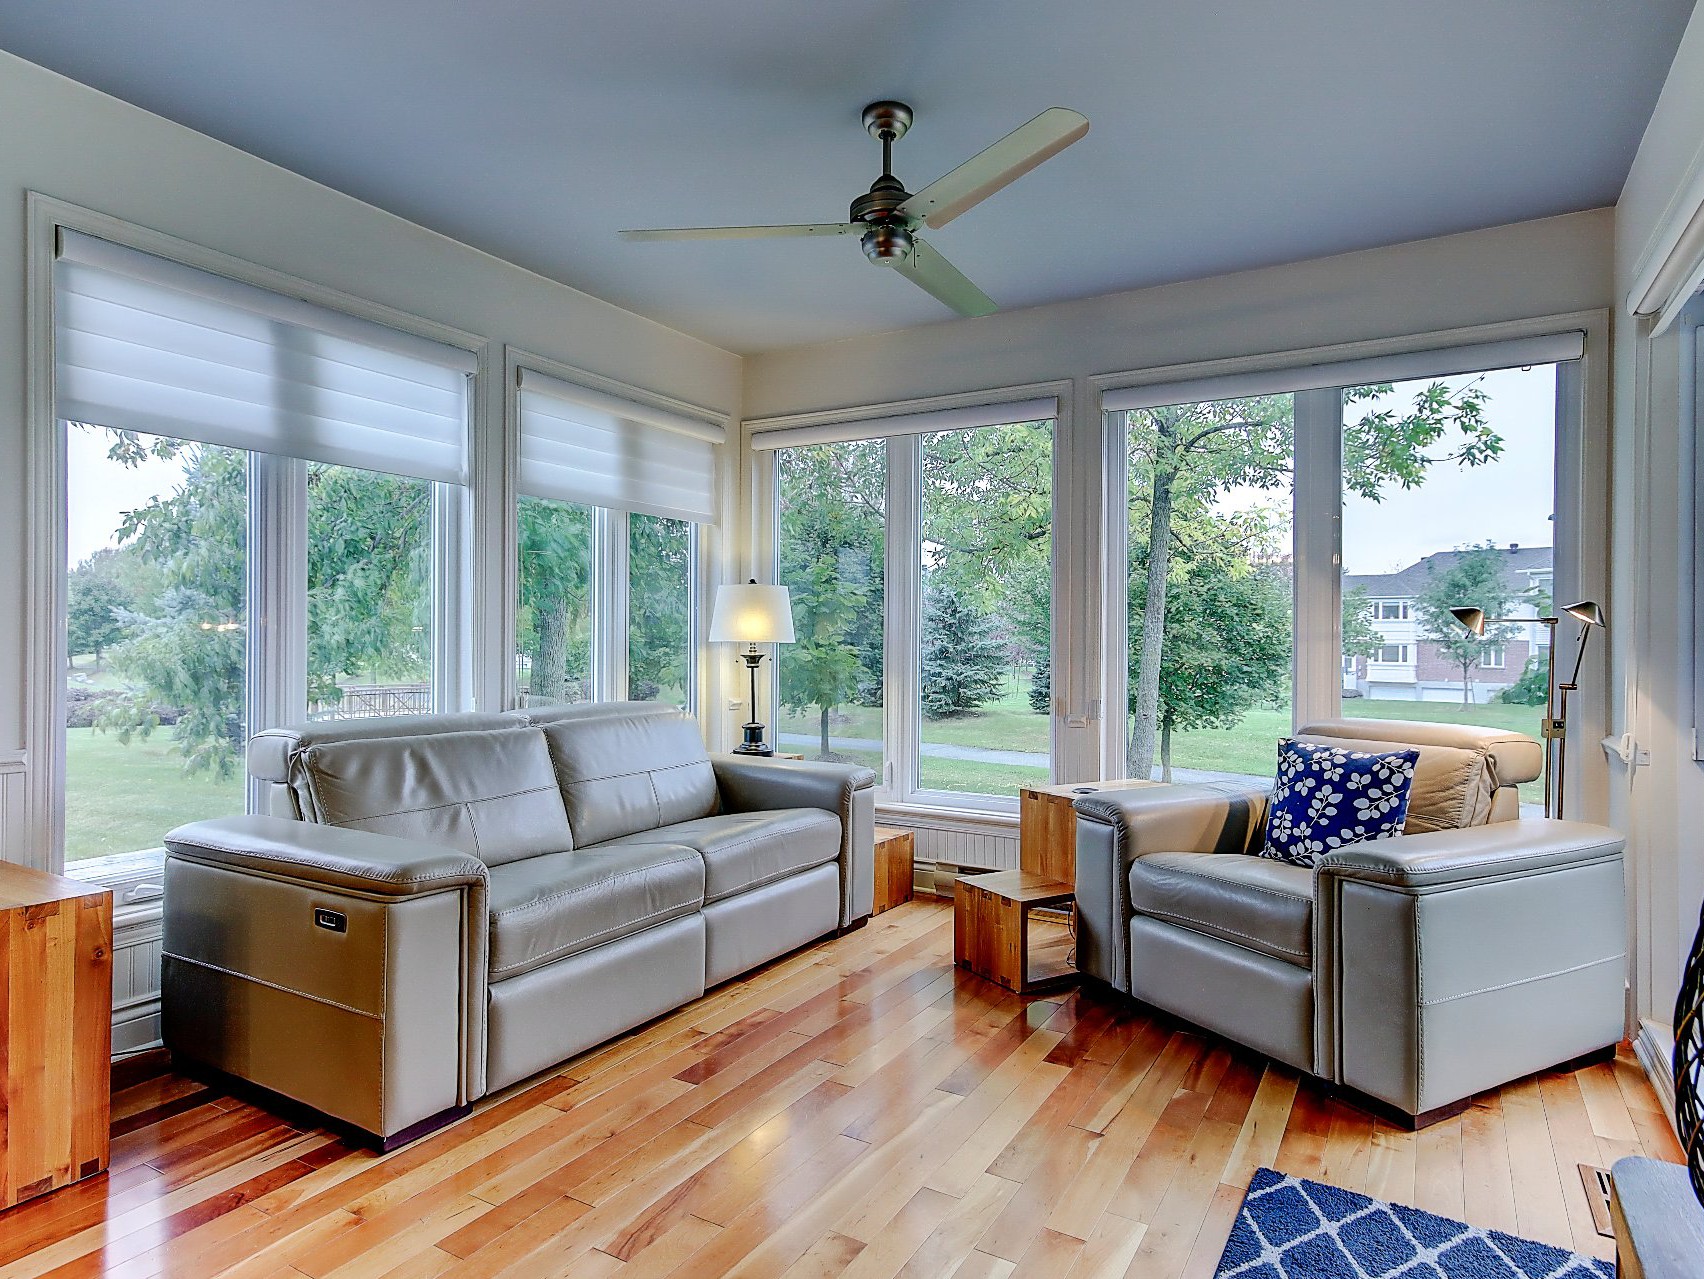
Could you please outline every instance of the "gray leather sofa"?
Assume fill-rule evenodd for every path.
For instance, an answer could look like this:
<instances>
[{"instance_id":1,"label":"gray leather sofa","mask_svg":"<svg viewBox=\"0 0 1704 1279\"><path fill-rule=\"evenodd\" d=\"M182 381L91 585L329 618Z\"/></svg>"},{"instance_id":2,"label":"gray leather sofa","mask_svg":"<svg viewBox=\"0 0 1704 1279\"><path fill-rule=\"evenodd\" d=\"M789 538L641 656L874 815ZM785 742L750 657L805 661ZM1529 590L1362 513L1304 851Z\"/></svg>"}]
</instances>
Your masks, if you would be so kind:
<instances>
[{"instance_id":1,"label":"gray leather sofa","mask_svg":"<svg viewBox=\"0 0 1704 1279\"><path fill-rule=\"evenodd\" d=\"M858 925L871 914L873 893L873 773L839 765L707 755L693 722L654 703L610 703L514 712L332 721L258 734L248 747L249 774L265 787L271 814L194 822L166 836L162 1006L164 1042L180 1058L250 1082L346 1122L388 1148L461 1115L472 1102L700 996L708 988L820 937Z\"/></svg>"},{"instance_id":2,"label":"gray leather sofa","mask_svg":"<svg viewBox=\"0 0 1704 1279\"><path fill-rule=\"evenodd\" d=\"M1374 751L1418 746L1420 755L1404 834L1333 851L1311 869L1250 855L1263 841L1268 791L1256 785L1204 784L1106 792L1077 799L1078 964L1084 972L1121 991L1369 1099L1383 1112L1420 1126L1458 1111L1473 1094L1527 1074L1612 1048L1623 1037L1626 948L1621 836L1595 824L1520 818L1516 784L1540 776L1540 744L1520 735L1465 727L1392 721L1338 720L1308 725L1296 737Z\"/></svg>"}]
</instances>

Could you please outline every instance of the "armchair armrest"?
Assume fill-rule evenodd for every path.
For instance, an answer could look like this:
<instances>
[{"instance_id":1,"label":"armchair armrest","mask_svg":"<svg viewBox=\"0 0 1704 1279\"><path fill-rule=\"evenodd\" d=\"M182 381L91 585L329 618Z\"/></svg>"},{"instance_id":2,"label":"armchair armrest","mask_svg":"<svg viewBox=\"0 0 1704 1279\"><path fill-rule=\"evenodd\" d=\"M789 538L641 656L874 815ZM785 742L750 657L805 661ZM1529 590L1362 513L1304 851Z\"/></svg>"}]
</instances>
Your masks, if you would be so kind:
<instances>
[{"instance_id":1,"label":"armchair armrest","mask_svg":"<svg viewBox=\"0 0 1704 1279\"><path fill-rule=\"evenodd\" d=\"M764 759L719 754L710 756L724 808L735 813L790 808L817 808L835 814L841 821L841 928L868 917L874 909L874 773L867 768L823 762Z\"/></svg>"},{"instance_id":2,"label":"armchair armrest","mask_svg":"<svg viewBox=\"0 0 1704 1279\"><path fill-rule=\"evenodd\" d=\"M1099 792L1075 800L1077 819L1076 860L1077 962L1079 970L1129 994L1131 988L1129 965L1130 904L1128 874L1132 860L1148 852L1246 852L1260 834L1264 820L1266 789L1258 784L1206 783Z\"/></svg>"},{"instance_id":3,"label":"armchair armrest","mask_svg":"<svg viewBox=\"0 0 1704 1279\"><path fill-rule=\"evenodd\" d=\"M392 897L404 897L456 887L485 886L488 870L479 859L451 848L379 834L268 816L253 815L198 821L175 828L165 836L165 845L172 854L232 869L259 872L329 889Z\"/></svg>"},{"instance_id":4,"label":"armchair armrest","mask_svg":"<svg viewBox=\"0 0 1704 1279\"><path fill-rule=\"evenodd\" d=\"M1512 877L1621 857L1625 839L1609 828L1578 822L1546 819L1513 821L1364 842L1323 855L1316 864L1316 872L1404 891L1419 891Z\"/></svg>"}]
</instances>

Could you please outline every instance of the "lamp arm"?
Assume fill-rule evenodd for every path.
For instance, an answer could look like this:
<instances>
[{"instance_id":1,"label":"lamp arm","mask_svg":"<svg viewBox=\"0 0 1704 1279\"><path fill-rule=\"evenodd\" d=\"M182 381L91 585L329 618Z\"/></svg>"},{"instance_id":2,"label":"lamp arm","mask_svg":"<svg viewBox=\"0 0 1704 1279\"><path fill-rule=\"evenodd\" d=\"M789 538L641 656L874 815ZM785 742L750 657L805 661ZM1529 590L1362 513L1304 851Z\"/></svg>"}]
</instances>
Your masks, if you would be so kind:
<instances>
[{"instance_id":1,"label":"lamp arm","mask_svg":"<svg viewBox=\"0 0 1704 1279\"><path fill-rule=\"evenodd\" d=\"M1576 661L1571 677L1566 686L1570 689L1577 689L1579 674L1583 664L1583 660L1590 634L1594 628L1588 625L1582 626L1578 643Z\"/></svg>"}]
</instances>

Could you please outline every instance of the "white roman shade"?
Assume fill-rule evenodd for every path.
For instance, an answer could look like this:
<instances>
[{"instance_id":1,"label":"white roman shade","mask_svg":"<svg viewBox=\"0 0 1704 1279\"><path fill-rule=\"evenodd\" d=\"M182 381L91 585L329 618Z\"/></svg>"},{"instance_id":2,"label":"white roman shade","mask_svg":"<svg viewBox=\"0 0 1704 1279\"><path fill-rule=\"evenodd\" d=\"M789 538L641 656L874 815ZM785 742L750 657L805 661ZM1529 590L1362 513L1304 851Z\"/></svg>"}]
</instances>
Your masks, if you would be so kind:
<instances>
[{"instance_id":1,"label":"white roman shade","mask_svg":"<svg viewBox=\"0 0 1704 1279\"><path fill-rule=\"evenodd\" d=\"M758 451L950 431L1055 419L1058 411L1057 398L1049 396L1027 400L973 405L907 414L766 428L759 424L752 426L751 447Z\"/></svg>"},{"instance_id":2,"label":"white roman shade","mask_svg":"<svg viewBox=\"0 0 1704 1279\"><path fill-rule=\"evenodd\" d=\"M1550 335L1337 361L1107 390L1102 397L1102 410L1110 412L1328 388L1362 386L1575 360L1583 356L1584 334L1576 330Z\"/></svg>"},{"instance_id":3,"label":"white roman shade","mask_svg":"<svg viewBox=\"0 0 1704 1279\"><path fill-rule=\"evenodd\" d=\"M469 379L477 366L473 354L304 301L69 230L61 230L55 273L55 412L64 420L453 483L465 483Z\"/></svg>"},{"instance_id":4,"label":"white roman shade","mask_svg":"<svg viewBox=\"0 0 1704 1279\"><path fill-rule=\"evenodd\" d=\"M717 425L523 368L519 371L520 489L521 494L703 523L713 523L716 516L716 446L725 441L725 430Z\"/></svg>"}]
</instances>

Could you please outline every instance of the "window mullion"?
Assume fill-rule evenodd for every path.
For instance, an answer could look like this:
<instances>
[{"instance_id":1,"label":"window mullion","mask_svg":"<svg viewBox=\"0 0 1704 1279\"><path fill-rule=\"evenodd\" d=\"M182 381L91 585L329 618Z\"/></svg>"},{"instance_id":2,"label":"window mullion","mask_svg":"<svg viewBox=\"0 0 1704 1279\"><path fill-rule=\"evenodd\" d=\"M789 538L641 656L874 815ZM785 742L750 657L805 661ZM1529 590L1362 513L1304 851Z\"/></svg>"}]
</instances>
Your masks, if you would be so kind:
<instances>
[{"instance_id":1,"label":"window mullion","mask_svg":"<svg viewBox=\"0 0 1704 1279\"><path fill-rule=\"evenodd\" d=\"M604 701L628 698L629 591L628 586L629 540L628 516L625 512L595 507L593 515L592 660L594 698Z\"/></svg>"},{"instance_id":2,"label":"window mullion","mask_svg":"<svg viewBox=\"0 0 1704 1279\"><path fill-rule=\"evenodd\" d=\"M1333 388L1297 391L1294 400L1294 474L1292 522L1294 565L1294 637L1292 663L1292 726L1338 716L1341 707L1342 477L1342 391Z\"/></svg>"},{"instance_id":3,"label":"window mullion","mask_svg":"<svg viewBox=\"0 0 1704 1279\"><path fill-rule=\"evenodd\" d=\"M1129 575L1130 571L1128 450L1129 446L1130 412L1102 412L1103 426L1102 598L1103 618L1101 690L1102 778L1113 780L1124 778L1128 772L1126 735L1129 718Z\"/></svg>"},{"instance_id":4,"label":"window mullion","mask_svg":"<svg viewBox=\"0 0 1704 1279\"><path fill-rule=\"evenodd\" d=\"M921 572L921 436L890 437L886 447L887 484L886 488L885 585L886 615L884 629L884 719L887 753L884 781L892 795L910 799L918 789L921 730L921 665L922 595Z\"/></svg>"},{"instance_id":5,"label":"window mullion","mask_svg":"<svg viewBox=\"0 0 1704 1279\"><path fill-rule=\"evenodd\" d=\"M307 617L308 609L307 462L296 459L256 453L249 455L247 466L248 494L246 599L246 730L249 734L302 721L307 714ZM264 812L268 806L260 784L250 779L248 799L250 811Z\"/></svg>"},{"instance_id":6,"label":"window mullion","mask_svg":"<svg viewBox=\"0 0 1704 1279\"><path fill-rule=\"evenodd\" d=\"M461 487L434 482L431 493L429 590L430 594L431 701L434 712L466 710L471 703L472 677L471 652L467 641L467 589L468 577L467 542L467 491Z\"/></svg>"}]
</instances>

